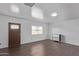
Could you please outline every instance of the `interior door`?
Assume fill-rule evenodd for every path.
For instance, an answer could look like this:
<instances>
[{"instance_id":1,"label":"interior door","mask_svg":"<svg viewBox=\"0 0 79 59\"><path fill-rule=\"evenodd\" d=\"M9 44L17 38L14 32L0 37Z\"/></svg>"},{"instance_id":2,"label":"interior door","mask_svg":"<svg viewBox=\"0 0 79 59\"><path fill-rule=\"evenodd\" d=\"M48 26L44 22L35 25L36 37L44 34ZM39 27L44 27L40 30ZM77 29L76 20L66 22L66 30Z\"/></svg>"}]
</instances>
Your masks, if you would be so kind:
<instances>
[{"instance_id":1,"label":"interior door","mask_svg":"<svg viewBox=\"0 0 79 59\"><path fill-rule=\"evenodd\" d=\"M20 33L21 35L21 25L17 23L9 23L9 48L19 47L20 45L20 41L21 39L20 40L21 36Z\"/></svg>"}]
</instances>

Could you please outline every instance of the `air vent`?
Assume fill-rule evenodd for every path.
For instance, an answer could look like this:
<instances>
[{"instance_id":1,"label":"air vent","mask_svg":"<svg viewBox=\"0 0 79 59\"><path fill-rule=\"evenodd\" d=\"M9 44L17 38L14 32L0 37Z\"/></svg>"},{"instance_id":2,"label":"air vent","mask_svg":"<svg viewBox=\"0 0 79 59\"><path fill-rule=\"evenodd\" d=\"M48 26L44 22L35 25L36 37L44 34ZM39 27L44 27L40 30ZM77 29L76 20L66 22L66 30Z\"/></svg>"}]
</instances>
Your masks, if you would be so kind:
<instances>
[{"instance_id":1,"label":"air vent","mask_svg":"<svg viewBox=\"0 0 79 59\"><path fill-rule=\"evenodd\" d=\"M34 3L24 3L24 5L31 7L32 7L36 4Z\"/></svg>"}]
</instances>

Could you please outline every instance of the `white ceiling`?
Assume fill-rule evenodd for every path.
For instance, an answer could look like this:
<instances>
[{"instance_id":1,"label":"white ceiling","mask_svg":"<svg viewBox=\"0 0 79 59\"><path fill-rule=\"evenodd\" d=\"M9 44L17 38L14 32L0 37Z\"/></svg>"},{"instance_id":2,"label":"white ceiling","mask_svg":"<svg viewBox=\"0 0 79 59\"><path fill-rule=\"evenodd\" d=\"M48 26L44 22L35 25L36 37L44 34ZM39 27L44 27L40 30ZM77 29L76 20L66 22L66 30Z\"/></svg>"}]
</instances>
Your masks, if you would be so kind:
<instances>
[{"instance_id":1,"label":"white ceiling","mask_svg":"<svg viewBox=\"0 0 79 59\"><path fill-rule=\"evenodd\" d=\"M45 3L41 4L43 3L39 4L41 3L35 5L39 7L43 10L45 18L46 19L48 19L45 21L50 22L59 22L61 20L71 20L79 18L79 3ZM51 17L51 15L53 12L57 12L58 14L58 16L56 17Z\"/></svg>"},{"instance_id":2,"label":"white ceiling","mask_svg":"<svg viewBox=\"0 0 79 59\"><path fill-rule=\"evenodd\" d=\"M49 23L53 23L58 22L62 20L69 20L78 19L79 17L79 3L36 3L35 6L39 8L43 11L44 17L44 19L37 19L32 17L31 14L31 7L27 6L22 3L18 3L14 5L17 5L20 9L20 13L18 14L11 12L10 7L12 4L13 3L9 4L7 4L3 3L5 4L0 4L0 14L5 14L6 15L18 17L23 18L27 20L39 21ZM58 14L58 16L57 17L53 17L50 15L54 12L57 12Z\"/></svg>"}]
</instances>

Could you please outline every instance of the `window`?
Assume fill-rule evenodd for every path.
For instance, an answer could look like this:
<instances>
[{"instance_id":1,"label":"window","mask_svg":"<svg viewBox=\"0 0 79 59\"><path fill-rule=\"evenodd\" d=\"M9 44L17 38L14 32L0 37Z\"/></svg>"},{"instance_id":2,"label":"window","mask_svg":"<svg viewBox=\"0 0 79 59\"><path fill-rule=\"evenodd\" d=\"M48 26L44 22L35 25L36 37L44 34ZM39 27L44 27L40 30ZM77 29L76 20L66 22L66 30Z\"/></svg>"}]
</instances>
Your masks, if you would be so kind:
<instances>
[{"instance_id":1,"label":"window","mask_svg":"<svg viewBox=\"0 0 79 59\"><path fill-rule=\"evenodd\" d=\"M43 11L39 8L35 6L33 6L32 9L32 17L39 19L43 19L44 18Z\"/></svg>"},{"instance_id":2,"label":"window","mask_svg":"<svg viewBox=\"0 0 79 59\"><path fill-rule=\"evenodd\" d=\"M43 27L41 26L32 26L32 35L36 35L43 34Z\"/></svg>"},{"instance_id":3,"label":"window","mask_svg":"<svg viewBox=\"0 0 79 59\"><path fill-rule=\"evenodd\" d=\"M20 11L18 6L16 5L11 5L11 11L15 13L19 13Z\"/></svg>"},{"instance_id":4,"label":"window","mask_svg":"<svg viewBox=\"0 0 79 59\"><path fill-rule=\"evenodd\" d=\"M19 25L11 25L11 29L19 29Z\"/></svg>"}]
</instances>

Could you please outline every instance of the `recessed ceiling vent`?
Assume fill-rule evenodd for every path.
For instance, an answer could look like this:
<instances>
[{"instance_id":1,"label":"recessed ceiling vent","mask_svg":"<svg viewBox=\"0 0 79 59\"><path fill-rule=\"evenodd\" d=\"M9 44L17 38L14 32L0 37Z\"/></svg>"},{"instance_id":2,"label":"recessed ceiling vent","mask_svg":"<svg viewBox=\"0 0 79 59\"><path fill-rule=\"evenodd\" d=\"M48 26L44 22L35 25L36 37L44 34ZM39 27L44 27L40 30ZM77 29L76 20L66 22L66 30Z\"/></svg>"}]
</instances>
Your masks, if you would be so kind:
<instances>
[{"instance_id":1,"label":"recessed ceiling vent","mask_svg":"<svg viewBox=\"0 0 79 59\"><path fill-rule=\"evenodd\" d=\"M24 5L31 7L32 7L36 4L34 3L24 3Z\"/></svg>"}]
</instances>

